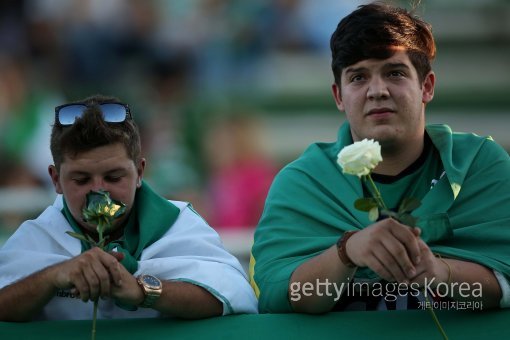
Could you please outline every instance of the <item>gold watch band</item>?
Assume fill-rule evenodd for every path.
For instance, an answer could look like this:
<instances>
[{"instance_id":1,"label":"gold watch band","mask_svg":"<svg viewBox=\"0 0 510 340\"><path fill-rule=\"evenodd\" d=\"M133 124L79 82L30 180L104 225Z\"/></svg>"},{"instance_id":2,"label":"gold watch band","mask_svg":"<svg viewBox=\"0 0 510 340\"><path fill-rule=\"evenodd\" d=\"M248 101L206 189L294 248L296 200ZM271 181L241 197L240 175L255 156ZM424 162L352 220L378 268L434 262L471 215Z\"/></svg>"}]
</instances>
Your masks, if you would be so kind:
<instances>
[{"instance_id":1,"label":"gold watch band","mask_svg":"<svg viewBox=\"0 0 510 340\"><path fill-rule=\"evenodd\" d=\"M154 303L158 300L162 292L162 282L157 278L151 275L144 274L146 275L141 275L137 277L137 283L141 288L145 296L143 302L139 306L144 308L148 308L152 307Z\"/></svg>"}]
</instances>

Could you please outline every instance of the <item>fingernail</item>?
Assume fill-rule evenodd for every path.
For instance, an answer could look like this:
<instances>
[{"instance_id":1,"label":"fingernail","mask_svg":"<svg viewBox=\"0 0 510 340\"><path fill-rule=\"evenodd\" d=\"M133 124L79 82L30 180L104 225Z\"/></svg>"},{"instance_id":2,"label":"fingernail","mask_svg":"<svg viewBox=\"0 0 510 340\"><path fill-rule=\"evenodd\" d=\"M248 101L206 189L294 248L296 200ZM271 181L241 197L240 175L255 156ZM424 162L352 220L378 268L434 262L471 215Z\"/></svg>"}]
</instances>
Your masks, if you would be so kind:
<instances>
[{"instance_id":1,"label":"fingernail","mask_svg":"<svg viewBox=\"0 0 510 340\"><path fill-rule=\"evenodd\" d=\"M415 264L419 264L421 260L421 257L419 256L418 255L415 259Z\"/></svg>"}]
</instances>

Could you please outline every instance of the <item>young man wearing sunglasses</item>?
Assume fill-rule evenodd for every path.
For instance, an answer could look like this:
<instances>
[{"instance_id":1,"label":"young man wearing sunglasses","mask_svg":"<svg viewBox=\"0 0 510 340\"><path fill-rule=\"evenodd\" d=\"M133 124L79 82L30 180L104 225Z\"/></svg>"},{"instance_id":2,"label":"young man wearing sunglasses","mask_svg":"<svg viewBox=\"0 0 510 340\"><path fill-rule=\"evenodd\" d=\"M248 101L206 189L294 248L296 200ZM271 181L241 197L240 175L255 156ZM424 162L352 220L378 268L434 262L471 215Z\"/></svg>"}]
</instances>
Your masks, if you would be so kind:
<instances>
[{"instance_id":1,"label":"young man wearing sunglasses","mask_svg":"<svg viewBox=\"0 0 510 340\"><path fill-rule=\"evenodd\" d=\"M185 318L200 318L237 313L257 313L256 299L239 262L222 247L219 237L186 202L168 201L157 194L142 180L146 161L141 154L140 136L128 106L111 97L93 96L79 103L72 103L57 107L51 138L51 149L55 165L49 165L49 173L59 196L37 219L24 222L0 250L0 317L1 321L18 321L54 319L88 319L92 317L93 305L99 299L98 318L113 318L173 316ZM81 214L89 191L108 191L113 199L126 204L126 211L106 233L108 241L105 251L95 247L91 247L66 233L70 230L97 240L96 227L85 222Z\"/></svg>"}]
</instances>

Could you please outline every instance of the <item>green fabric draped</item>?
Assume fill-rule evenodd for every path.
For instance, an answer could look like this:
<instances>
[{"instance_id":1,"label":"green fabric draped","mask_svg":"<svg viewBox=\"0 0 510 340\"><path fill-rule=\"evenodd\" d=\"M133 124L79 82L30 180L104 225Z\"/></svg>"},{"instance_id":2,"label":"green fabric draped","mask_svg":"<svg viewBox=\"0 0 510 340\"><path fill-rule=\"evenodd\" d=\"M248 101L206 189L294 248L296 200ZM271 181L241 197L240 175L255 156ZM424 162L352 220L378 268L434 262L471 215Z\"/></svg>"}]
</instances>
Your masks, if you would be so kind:
<instances>
[{"instance_id":1,"label":"green fabric draped","mask_svg":"<svg viewBox=\"0 0 510 340\"><path fill-rule=\"evenodd\" d=\"M345 231L362 229L371 224L367 213L354 209L354 201L363 195L361 181L355 176L343 174L336 161L338 152L345 146L352 144L349 124L345 124L340 128L337 143L313 143L300 158L286 166L276 177L268 195L264 212L255 233L255 241L252 250L252 284L259 295L259 307L261 312L286 312L292 310L288 298L288 285L291 274L299 265L332 246ZM412 213L419 218L418 224L422 230L422 237L432 250L447 257L463 259L478 263L510 276L510 208L510 159L505 150L488 138L467 134L453 133L447 125L427 125L426 130L439 154L446 174L421 199L422 205ZM356 278L377 278L376 274L368 268L360 268L356 273Z\"/></svg>"},{"instance_id":2,"label":"green fabric draped","mask_svg":"<svg viewBox=\"0 0 510 340\"><path fill-rule=\"evenodd\" d=\"M119 240L114 240L107 244L105 251L111 251L116 248L116 251L124 254L124 258L121 262L128 271L133 274L137 271L140 258L142 251L162 237L174 223L180 212L178 208L170 202L156 193L144 182L141 187L136 191L134 207L131 211L124 229L124 236ZM75 232L82 233L77 223L71 214L64 198L64 206L62 212ZM90 244L81 240L82 252L90 249Z\"/></svg>"}]
</instances>

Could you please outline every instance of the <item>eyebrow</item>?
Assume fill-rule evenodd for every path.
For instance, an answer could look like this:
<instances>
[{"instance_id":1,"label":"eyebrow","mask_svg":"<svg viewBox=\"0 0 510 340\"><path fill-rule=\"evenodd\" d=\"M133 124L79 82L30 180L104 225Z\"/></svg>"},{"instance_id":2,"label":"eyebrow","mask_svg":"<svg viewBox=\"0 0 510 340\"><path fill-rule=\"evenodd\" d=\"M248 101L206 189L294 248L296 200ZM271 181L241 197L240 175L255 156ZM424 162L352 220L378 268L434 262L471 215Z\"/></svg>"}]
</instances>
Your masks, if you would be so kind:
<instances>
[{"instance_id":1,"label":"eyebrow","mask_svg":"<svg viewBox=\"0 0 510 340\"><path fill-rule=\"evenodd\" d=\"M388 63L384 65L383 68L401 68L410 69L410 68L407 64L403 63Z\"/></svg>"},{"instance_id":2,"label":"eyebrow","mask_svg":"<svg viewBox=\"0 0 510 340\"><path fill-rule=\"evenodd\" d=\"M391 63L387 63L382 66L382 69L395 68L401 68L410 69L410 68L407 64L398 62L393 63L389 62ZM369 69L366 67L358 67L352 68L354 67L349 67L345 70L345 74L353 73L357 73L366 71Z\"/></svg>"},{"instance_id":3,"label":"eyebrow","mask_svg":"<svg viewBox=\"0 0 510 340\"><path fill-rule=\"evenodd\" d=\"M350 67L345 70L345 74L354 73L358 73L364 71L368 70L367 69L366 67L362 67L354 68Z\"/></svg>"},{"instance_id":4,"label":"eyebrow","mask_svg":"<svg viewBox=\"0 0 510 340\"><path fill-rule=\"evenodd\" d=\"M91 174L88 172L78 170L74 171L70 171L69 174L70 176L74 176L78 175L83 176L88 176ZM125 172L126 170L125 168L119 167L121 168L116 168L105 172L103 175L110 175L113 173L121 172Z\"/></svg>"}]
</instances>

